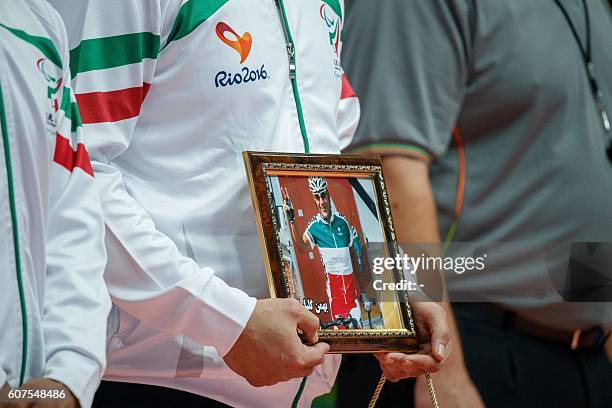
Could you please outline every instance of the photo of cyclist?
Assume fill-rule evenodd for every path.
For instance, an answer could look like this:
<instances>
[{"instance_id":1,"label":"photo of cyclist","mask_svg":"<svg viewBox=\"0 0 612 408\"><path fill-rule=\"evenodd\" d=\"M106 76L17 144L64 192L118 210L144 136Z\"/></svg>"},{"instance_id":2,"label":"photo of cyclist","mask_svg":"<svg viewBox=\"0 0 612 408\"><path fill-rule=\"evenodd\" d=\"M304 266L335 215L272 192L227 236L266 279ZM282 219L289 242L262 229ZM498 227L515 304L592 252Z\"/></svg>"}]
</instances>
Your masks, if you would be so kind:
<instances>
[{"instance_id":1,"label":"photo of cyclist","mask_svg":"<svg viewBox=\"0 0 612 408\"><path fill-rule=\"evenodd\" d=\"M294 244L298 251L306 254L317 246L325 272L327 295L331 309L332 322L321 323L321 328L345 328L362 329L362 308L369 313L371 306L371 302L364 289L367 285L363 281L365 277L361 270L366 263L360 258L366 254L361 248L357 230L344 215L333 208L326 178L318 176L308 177L308 186L315 203L317 212L310 220L304 232L300 233L298 226L295 220L295 212L289 193L286 188L280 190L283 196L283 206L289 225Z\"/></svg>"}]
</instances>

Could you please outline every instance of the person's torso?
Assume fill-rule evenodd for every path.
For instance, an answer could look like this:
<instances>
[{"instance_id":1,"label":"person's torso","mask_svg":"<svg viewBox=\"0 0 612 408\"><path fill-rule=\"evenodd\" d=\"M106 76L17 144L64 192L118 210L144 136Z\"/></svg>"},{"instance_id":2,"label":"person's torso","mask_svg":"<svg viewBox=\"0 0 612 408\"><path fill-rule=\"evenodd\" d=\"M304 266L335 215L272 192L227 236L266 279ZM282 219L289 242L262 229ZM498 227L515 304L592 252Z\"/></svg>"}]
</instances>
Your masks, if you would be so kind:
<instances>
[{"instance_id":1,"label":"person's torso","mask_svg":"<svg viewBox=\"0 0 612 408\"><path fill-rule=\"evenodd\" d=\"M310 222L307 230L314 240L320 254L326 273L334 275L350 275L353 271L350 253L351 233L348 223L345 218L337 213L333 213L329 222L325 221L318 213Z\"/></svg>"},{"instance_id":2,"label":"person's torso","mask_svg":"<svg viewBox=\"0 0 612 408\"><path fill-rule=\"evenodd\" d=\"M351 241L351 232L348 223L344 217L334 212L331 216L329 223L319 214L314 216L309 223L307 230L314 240L314 244L320 248L349 248Z\"/></svg>"},{"instance_id":3,"label":"person's torso","mask_svg":"<svg viewBox=\"0 0 612 408\"><path fill-rule=\"evenodd\" d=\"M457 123L465 149L465 190L462 209L454 241L488 243L512 242L524 248L494 267L497 277L492 289L490 277L462 275L450 283L450 290L494 289L492 293L511 292L510 298L522 298L525 303L546 308L561 299L551 281L551 260L541 256L551 244L581 241L612 242L612 165L606 157L606 148L611 135L606 133L595 104L580 48L560 8L552 1L522 1L508 2L487 1L474 3L472 48L469 52L470 70L462 107ZM598 81L610 114L612 110L612 55L612 12L604 0L587 0L590 20L592 57ZM456 204L456 185L459 163L457 145L432 167L431 176L441 221L441 231L444 236L451 223ZM585 48L587 39L584 9L579 1L562 0ZM587 325L611 318L584 311L566 314L564 318L568 326ZM582 306L573 305L574 312Z\"/></svg>"},{"instance_id":4,"label":"person's torso","mask_svg":"<svg viewBox=\"0 0 612 408\"><path fill-rule=\"evenodd\" d=\"M159 54L151 87L143 105L130 148L113 163L121 170L124 182L132 195L150 214L159 229L174 240L185 255L192 256L201 266L210 266L229 284L258 297L269 296L253 217L242 156L242 151L304 152L305 144L300 126L302 116L311 153L339 153L336 118L341 89L341 77L336 67L337 55L330 43L329 28L321 15L324 8L328 18L337 21L340 17L323 1L284 1L287 20L295 48L297 86L295 92L289 77L289 65L282 19L275 1L257 2L235 0L227 2L187 38L170 42ZM235 39L229 28L243 38L251 37L250 51L241 54L220 38Z\"/></svg>"},{"instance_id":5,"label":"person's torso","mask_svg":"<svg viewBox=\"0 0 612 408\"><path fill-rule=\"evenodd\" d=\"M129 149L111 162L121 172L123 182L132 196L151 216L157 229L172 239L183 255L193 258L201 267L210 267L228 284L258 298L270 297L242 156L242 151L304 152L306 144L313 153L339 153L337 118L342 82L338 56L330 33L340 28L340 3L336 1L271 0L265 1L233 0L222 2L222 6L184 37L179 38L197 16L186 15L177 32L161 38L161 50L155 61L146 60L154 74L139 115L137 121ZM172 337L147 325L115 306L110 325L109 364L105 379L137 381L183 389L215 398L235 406L265 406L270 398L289 404L299 386L299 382L288 382L261 390L252 387L227 367L214 348L201 346L184 337ZM339 359L331 358L308 382L304 402L329 389L338 367ZM285 30L285 20L295 47L295 83L291 82ZM286 20L277 8L284 3ZM231 382L234 393L226 393Z\"/></svg>"}]
</instances>

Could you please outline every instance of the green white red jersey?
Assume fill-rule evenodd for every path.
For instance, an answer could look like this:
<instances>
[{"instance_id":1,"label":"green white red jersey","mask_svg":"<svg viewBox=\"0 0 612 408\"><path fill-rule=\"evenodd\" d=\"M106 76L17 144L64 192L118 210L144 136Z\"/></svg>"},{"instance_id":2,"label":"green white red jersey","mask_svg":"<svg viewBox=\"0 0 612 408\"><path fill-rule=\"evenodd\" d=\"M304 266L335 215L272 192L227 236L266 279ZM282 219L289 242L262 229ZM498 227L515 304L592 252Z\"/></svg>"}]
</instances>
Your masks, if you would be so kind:
<instances>
[{"instance_id":1,"label":"green white red jersey","mask_svg":"<svg viewBox=\"0 0 612 408\"><path fill-rule=\"evenodd\" d=\"M313 247L317 246L325 268L326 273L336 275L349 275L353 273L352 260L351 262L350 249L353 244L353 236L351 231L351 227L347 219L341 214L333 210L329 221L325 220L320 214L316 214L309 223L306 229L306 234Z\"/></svg>"},{"instance_id":2,"label":"green white red jersey","mask_svg":"<svg viewBox=\"0 0 612 408\"><path fill-rule=\"evenodd\" d=\"M230 370L220 358L230 350L253 311L256 298L270 297L242 158L244 150L296 152L337 153L350 141L359 117L358 103L341 71L340 51L344 4L337 0L186 0L51 0L67 24L75 87L106 220L108 258L106 281L114 302L109 343L109 365L106 376L109 380L155 384L208 396L230 405L249 407L289 406L298 389L300 380L257 389ZM340 359L333 357L310 377L301 404L307 405L316 396L331 389Z\"/></svg>"},{"instance_id":3,"label":"green white red jersey","mask_svg":"<svg viewBox=\"0 0 612 408\"><path fill-rule=\"evenodd\" d=\"M15 389L33 377L45 377L64 383L78 399L82 408L90 406L105 367L105 337L110 301L102 278L106 261L103 239L103 218L89 158L83 143L79 113L71 87L66 32L60 16L43 0L2 0L0 4L0 117L2 142L0 146L0 370L0 389L6 384Z\"/></svg>"},{"instance_id":4,"label":"green white red jersey","mask_svg":"<svg viewBox=\"0 0 612 408\"><path fill-rule=\"evenodd\" d=\"M354 273L351 252L354 242L353 228L341 213L332 210L329 222L318 213L312 218L305 231L312 247L317 246L327 277L327 290L331 305L332 316L345 318L352 312L354 318L361 319L360 310L353 310L359 307L358 299L359 291Z\"/></svg>"}]
</instances>

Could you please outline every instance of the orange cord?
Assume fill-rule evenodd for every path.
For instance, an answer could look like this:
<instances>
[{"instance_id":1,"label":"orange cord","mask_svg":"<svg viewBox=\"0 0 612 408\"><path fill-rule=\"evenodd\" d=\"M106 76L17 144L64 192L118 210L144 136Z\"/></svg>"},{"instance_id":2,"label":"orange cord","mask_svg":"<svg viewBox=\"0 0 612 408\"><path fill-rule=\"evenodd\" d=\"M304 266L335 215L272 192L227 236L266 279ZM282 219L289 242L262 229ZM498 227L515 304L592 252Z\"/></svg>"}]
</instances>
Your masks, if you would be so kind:
<instances>
[{"instance_id":1,"label":"orange cord","mask_svg":"<svg viewBox=\"0 0 612 408\"><path fill-rule=\"evenodd\" d=\"M461 135L459 130L456 126L453 130L453 139L457 145L459 165L458 173L457 188L455 209L454 216L455 220L458 220L461 215L464 195L466 178L466 169L465 152L463 143Z\"/></svg>"}]
</instances>

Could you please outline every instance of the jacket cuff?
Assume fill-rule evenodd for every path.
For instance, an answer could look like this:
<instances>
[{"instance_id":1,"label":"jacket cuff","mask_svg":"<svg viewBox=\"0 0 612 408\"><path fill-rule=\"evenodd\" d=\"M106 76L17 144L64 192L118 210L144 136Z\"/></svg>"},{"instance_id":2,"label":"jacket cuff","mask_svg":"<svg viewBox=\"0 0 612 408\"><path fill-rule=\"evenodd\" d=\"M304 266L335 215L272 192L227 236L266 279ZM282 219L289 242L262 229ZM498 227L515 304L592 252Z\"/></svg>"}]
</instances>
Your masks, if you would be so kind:
<instances>
[{"instance_id":1,"label":"jacket cuff","mask_svg":"<svg viewBox=\"0 0 612 408\"><path fill-rule=\"evenodd\" d=\"M57 381L65 385L79 401L81 408L87 408L91 407L95 393L100 383L103 371L98 362L77 352L70 350L63 350L54 354L47 362L44 377L50 379Z\"/></svg>"},{"instance_id":2,"label":"jacket cuff","mask_svg":"<svg viewBox=\"0 0 612 408\"><path fill-rule=\"evenodd\" d=\"M224 356L229 352L244 329L254 310L257 300L238 289L231 287L218 277L213 275L204 286L201 293L201 297L207 306L207 312L208 316L204 316L205 323L201 329L206 332L202 334L206 341L203 343L215 347L220 356Z\"/></svg>"}]
</instances>

